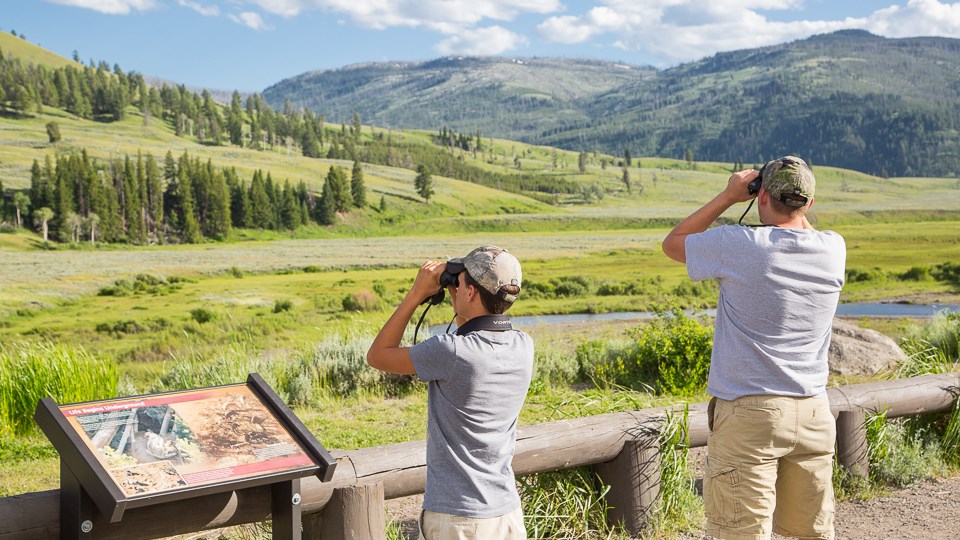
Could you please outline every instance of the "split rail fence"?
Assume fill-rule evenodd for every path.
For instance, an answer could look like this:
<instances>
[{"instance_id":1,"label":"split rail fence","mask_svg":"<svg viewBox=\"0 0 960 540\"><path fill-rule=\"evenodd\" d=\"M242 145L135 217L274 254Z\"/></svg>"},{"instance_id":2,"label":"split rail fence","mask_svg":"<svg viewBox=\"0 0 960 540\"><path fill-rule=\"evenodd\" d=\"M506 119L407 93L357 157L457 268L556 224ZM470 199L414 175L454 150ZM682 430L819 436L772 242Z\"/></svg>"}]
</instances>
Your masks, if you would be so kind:
<instances>
[{"instance_id":1,"label":"split rail fence","mask_svg":"<svg viewBox=\"0 0 960 540\"><path fill-rule=\"evenodd\" d=\"M659 492L658 429L668 413L677 413L677 407L620 412L519 427L513 467L518 476L590 465L610 488L606 496L611 520L622 522L629 532L637 532L651 512ZM423 493L426 479L425 440L332 453L339 461L332 481L325 484L312 477L301 480L303 538L322 538L326 540L381 540L384 536L384 500ZM867 455L864 413L885 410L888 418L948 410L960 392L960 374L954 373L851 385L828 389L831 409L837 420L838 462L854 475L867 476ZM92 537L99 539L139 539L158 538L269 520L272 492L266 487L208 496L127 511L119 524L95 519ZM0 498L0 540L52 539L59 538L59 489ZM689 405L689 435L692 448L707 445L707 402Z\"/></svg>"}]
</instances>

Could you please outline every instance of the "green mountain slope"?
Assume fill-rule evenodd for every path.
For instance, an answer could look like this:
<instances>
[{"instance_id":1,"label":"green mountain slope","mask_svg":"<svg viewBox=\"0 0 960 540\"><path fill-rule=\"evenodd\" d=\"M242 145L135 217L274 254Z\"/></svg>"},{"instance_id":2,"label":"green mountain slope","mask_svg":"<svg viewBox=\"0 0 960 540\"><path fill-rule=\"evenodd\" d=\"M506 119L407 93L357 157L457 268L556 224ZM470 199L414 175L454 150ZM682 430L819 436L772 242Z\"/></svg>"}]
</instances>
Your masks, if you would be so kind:
<instances>
[{"instance_id":1,"label":"green mountain slope","mask_svg":"<svg viewBox=\"0 0 960 540\"><path fill-rule=\"evenodd\" d=\"M325 115L330 122L349 121L356 111L365 122L381 126L399 128L438 129L444 125L453 126L459 131L514 138L589 120L583 104L606 92L652 76L655 69L599 61L547 58L512 59L504 58L448 57L426 62L400 62L359 64L335 70L311 72L280 82L264 91L263 97L275 109L283 109L286 100L296 107L305 107Z\"/></svg>"},{"instance_id":2,"label":"green mountain slope","mask_svg":"<svg viewBox=\"0 0 960 540\"><path fill-rule=\"evenodd\" d=\"M71 65L79 68L80 65L55 53L43 48L28 41L5 32L0 32L0 50L5 55L12 55L24 62L43 65L49 68L56 68Z\"/></svg>"},{"instance_id":3,"label":"green mountain slope","mask_svg":"<svg viewBox=\"0 0 960 540\"><path fill-rule=\"evenodd\" d=\"M263 93L269 103L280 108L288 98L294 106L305 106L335 122L358 111L367 122L399 128L434 129L445 124L457 129L570 149L619 153L628 148L635 155L683 158L690 152L697 160L757 162L792 151L817 163L850 168L878 175L956 176L960 163L960 40L943 38L886 39L860 31L843 31L776 46L730 52L662 71L601 62L552 59L443 59L432 62L397 64L367 64L329 71L310 73L280 82Z\"/></svg>"}]
</instances>

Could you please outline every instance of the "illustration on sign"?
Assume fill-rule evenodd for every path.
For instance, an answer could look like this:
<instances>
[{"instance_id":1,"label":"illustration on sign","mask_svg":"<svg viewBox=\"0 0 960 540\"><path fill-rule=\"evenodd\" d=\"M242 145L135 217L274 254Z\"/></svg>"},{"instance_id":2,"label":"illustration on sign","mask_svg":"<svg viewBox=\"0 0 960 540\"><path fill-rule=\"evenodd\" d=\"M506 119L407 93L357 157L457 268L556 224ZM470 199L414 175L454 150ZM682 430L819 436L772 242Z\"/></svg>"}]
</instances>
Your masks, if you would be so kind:
<instances>
[{"instance_id":1,"label":"illustration on sign","mask_svg":"<svg viewBox=\"0 0 960 540\"><path fill-rule=\"evenodd\" d=\"M127 496L137 496L259 475L284 472L311 467L313 462L275 417L245 384L88 404L60 406L60 410L79 433L118 485Z\"/></svg>"}]
</instances>

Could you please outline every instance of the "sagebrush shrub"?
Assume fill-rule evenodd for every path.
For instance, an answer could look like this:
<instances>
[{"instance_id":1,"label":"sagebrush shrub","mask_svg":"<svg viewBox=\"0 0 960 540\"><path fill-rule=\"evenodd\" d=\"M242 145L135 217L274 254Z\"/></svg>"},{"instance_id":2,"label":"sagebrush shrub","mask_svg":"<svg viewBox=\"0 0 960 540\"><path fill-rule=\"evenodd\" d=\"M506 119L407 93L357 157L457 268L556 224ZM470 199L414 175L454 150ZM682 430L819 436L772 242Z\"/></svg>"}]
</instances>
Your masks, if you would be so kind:
<instances>
[{"instance_id":1,"label":"sagebrush shrub","mask_svg":"<svg viewBox=\"0 0 960 540\"><path fill-rule=\"evenodd\" d=\"M709 370L713 339L713 329L705 321L690 317L679 308L674 307L669 311L659 308L655 310L656 316L652 321L628 332L631 342L615 359L597 367L596 371L600 379L634 389L650 386L660 393L687 396L701 392L705 389Z\"/></svg>"}]
</instances>

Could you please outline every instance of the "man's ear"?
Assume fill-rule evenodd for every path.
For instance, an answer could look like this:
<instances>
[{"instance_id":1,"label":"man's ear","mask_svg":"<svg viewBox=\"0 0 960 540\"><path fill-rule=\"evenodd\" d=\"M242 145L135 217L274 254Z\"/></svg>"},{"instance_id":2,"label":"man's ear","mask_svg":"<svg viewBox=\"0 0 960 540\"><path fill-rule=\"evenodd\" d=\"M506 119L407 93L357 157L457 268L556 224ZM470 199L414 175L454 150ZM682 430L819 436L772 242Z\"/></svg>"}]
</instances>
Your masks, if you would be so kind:
<instances>
[{"instance_id":1,"label":"man's ear","mask_svg":"<svg viewBox=\"0 0 960 540\"><path fill-rule=\"evenodd\" d=\"M479 297L479 293L476 287L470 284L466 285L467 300L471 302L475 299Z\"/></svg>"}]
</instances>

